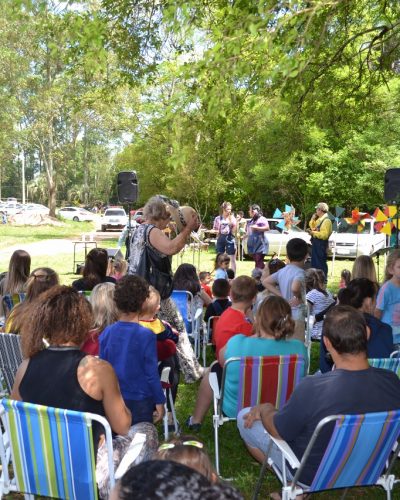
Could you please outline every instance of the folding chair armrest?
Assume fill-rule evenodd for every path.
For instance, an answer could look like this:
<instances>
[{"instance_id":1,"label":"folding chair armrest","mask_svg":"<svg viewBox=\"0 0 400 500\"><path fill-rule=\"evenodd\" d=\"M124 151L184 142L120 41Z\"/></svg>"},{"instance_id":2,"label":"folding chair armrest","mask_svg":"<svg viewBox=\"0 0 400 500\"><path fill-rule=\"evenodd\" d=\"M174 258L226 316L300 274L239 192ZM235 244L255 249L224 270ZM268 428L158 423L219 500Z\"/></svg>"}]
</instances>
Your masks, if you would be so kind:
<instances>
[{"instance_id":1,"label":"folding chair armrest","mask_svg":"<svg viewBox=\"0 0 400 500\"><path fill-rule=\"evenodd\" d=\"M194 320L198 320L200 316L201 316L203 312L203 308L202 307L198 307L195 311L194 316Z\"/></svg>"},{"instance_id":2,"label":"folding chair armrest","mask_svg":"<svg viewBox=\"0 0 400 500\"><path fill-rule=\"evenodd\" d=\"M210 372L209 375L209 381L211 388L213 392L214 399L220 399L221 395L220 392L220 388L218 383L217 374L213 372Z\"/></svg>"},{"instance_id":3,"label":"folding chair armrest","mask_svg":"<svg viewBox=\"0 0 400 500\"><path fill-rule=\"evenodd\" d=\"M300 465L300 462L296 456L293 451L287 443L287 442L283 440L277 439L271 436L271 438L275 445L279 448L283 455L285 459L293 469L298 469Z\"/></svg>"}]
</instances>

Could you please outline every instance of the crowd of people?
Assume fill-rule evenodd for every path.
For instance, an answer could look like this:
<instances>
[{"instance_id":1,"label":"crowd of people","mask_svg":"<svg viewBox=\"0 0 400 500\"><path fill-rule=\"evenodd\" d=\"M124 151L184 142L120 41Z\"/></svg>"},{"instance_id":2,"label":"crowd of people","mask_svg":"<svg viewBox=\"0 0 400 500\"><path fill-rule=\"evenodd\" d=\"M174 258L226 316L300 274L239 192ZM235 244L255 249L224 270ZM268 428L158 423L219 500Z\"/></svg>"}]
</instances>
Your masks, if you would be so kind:
<instances>
[{"instance_id":1,"label":"crowd of people","mask_svg":"<svg viewBox=\"0 0 400 500\"><path fill-rule=\"evenodd\" d=\"M195 212L188 218L177 236L171 240L164 233L172 215L164 198L155 196L144 207L145 222L136 229L130 243L129 262L110 262L105 249L95 248L88 253L81 277L68 286L60 285L56 270L43 267L30 270L30 255L21 249L13 253L7 273L0 282L1 296L24 294L24 299L10 310L4 309L4 332L20 334L24 360L17 371L11 398L43 405L95 413L107 419L113 431L114 465L118 466L138 432L146 436L145 446L112 492L112 499L173 497L177 490L187 492L179 498L243 498L239 492L219 482L203 443L197 436L212 401L209 373L214 372L221 383L225 360L237 356L301 355L306 361L302 378L285 406L279 410L267 403L244 409L237 415L238 372L232 364L227 370L223 411L227 417L236 418L239 431L251 455L262 463L270 446L270 436L286 440L300 459L317 423L325 416L340 413L358 413L400 409L400 380L390 371L369 367L368 358L388 358L400 342L400 250L395 250L388 256L384 284L378 284L372 259L365 256L356 258L352 271L343 270L336 297L327 288L324 267L324 243L316 243L318 267L305 268L310 249L304 239L292 238L286 246L286 261L272 257L264 268L264 256L268 253L265 235L269 225L257 204L250 206L250 221L245 228L256 266L251 276L236 275L236 235L239 227L230 203L224 202L213 226L218 233L215 266L213 271L198 270L191 264L181 264L172 275L171 257L182 249L191 230L199 225ZM170 387L173 401L178 400L181 375L186 384L201 380L193 410L182 425L193 435L177 436L160 446L155 425L164 418L166 398L159 378L164 366L170 367ZM204 371L197 360L183 319L170 295L172 290L185 290L191 293L195 307L204 309L203 336L209 318L218 317L212 332L216 361ZM97 480L100 496L107 499L109 474L106 449L101 428L94 425ZM320 344L320 373L308 376L307 316L312 316L311 339ZM311 225L314 240L324 241L328 231L325 204L319 204ZM309 467L304 470L300 482L310 485L329 438L327 434L320 442ZM272 445L270 453L279 464L279 450ZM174 429L169 400L167 406L169 426ZM293 471L288 468L286 475L292 478Z\"/></svg>"}]
</instances>

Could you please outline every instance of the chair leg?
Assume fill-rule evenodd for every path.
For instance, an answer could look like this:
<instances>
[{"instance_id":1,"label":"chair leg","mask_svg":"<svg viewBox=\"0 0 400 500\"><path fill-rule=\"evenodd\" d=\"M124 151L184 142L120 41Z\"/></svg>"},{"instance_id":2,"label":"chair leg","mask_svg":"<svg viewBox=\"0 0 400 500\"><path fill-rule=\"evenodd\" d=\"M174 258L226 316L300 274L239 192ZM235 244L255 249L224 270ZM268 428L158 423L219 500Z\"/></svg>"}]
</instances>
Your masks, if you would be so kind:
<instances>
[{"instance_id":1,"label":"chair leg","mask_svg":"<svg viewBox=\"0 0 400 500\"><path fill-rule=\"evenodd\" d=\"M167 405L165 402L164 407L165 411L163 419L164 429L164 440L167 441L169 437L168 422L168 410ZM165 391L164 392L165 394Z\"/></svg>"},{"instance_id":2,"label":"chair leg","mask_svg":"<svg viewBox=\"0 0 400 500\"><path fill-rule=\"evenodd\" d=\"M268 454L265 459L260 470L259 478L256 485L252 498L252 500L257 500L261 487L263 478L267 469L268 465Z\"/></svg>"},{"instance_id":3,"label":"chair leg","mask_svg":"<svg viewBox=\"0 0 400 500\"><path fill-rule=\"evenodd\" d=\"M168 395L173 421L175 432L176 436L178 434L179 430L178 423L174 406L173 398L171 390L168 390Z\"/></svg>"},{"instance_id":4,"label":"chair leg","mask_svg":"<svg viewBox=\"0 0 400 500\"><path fill-rule=\"evenodd\" d=\"M342 496L341 495L341 500L344 500L347 494L348 490L348 488L345 488L345 489Z\"/></svg>"},{"instance_id":5,"label":"chair leg","mask_svg":"<svg viewBox=\"0 0 400 500\"><path fill-rule=\"evenodd\" d=\"M220 476L219 459L219 440L218 442L219 434L218 435L219 427L219 415L213 415L214 433L215 453L215 464L217 475Z\"/></svg>"}]
</instances>

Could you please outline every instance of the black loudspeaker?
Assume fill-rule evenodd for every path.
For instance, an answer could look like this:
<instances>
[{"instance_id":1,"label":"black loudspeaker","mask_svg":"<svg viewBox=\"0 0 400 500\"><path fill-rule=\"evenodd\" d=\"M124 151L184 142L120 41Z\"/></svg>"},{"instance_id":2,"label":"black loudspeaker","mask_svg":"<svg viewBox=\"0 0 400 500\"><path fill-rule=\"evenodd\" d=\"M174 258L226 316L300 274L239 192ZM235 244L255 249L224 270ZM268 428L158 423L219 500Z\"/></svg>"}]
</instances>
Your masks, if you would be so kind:
<instances>
[{"instance_id":1,"label":"black loudspeaker","mask_svg":"<svg viewBox=\"0 0 400 500\"><path fill-rule=\"evenodd\" d=\"M135 203L138 198L139 189L137 176L136 171L130 171L126 172L119 172L117 182L118 196L120 203Z\"/></svg>"},{"instance_id":2,"label":"black loudspeaker","mask_svg":"<svg viewBox=\"0 0 400 500\"><path fill-rule=\"evenodd\" d=\"M385 202L389 204L400 204L400 168L392 168L387 170L385 174L384 195Z\"/></svg>"},{"instance_id":3,"label":"black loudspeaker","mask_svg":"<svg viewBox=\"0 0 400 500\"><path fill-rule=\"evenodd\" d=\"M108 248L107 250L108 258L114 260L123 260L123 258L124 258L122 253L119 249L115 248Z\"/></svg>"}]
</instances>

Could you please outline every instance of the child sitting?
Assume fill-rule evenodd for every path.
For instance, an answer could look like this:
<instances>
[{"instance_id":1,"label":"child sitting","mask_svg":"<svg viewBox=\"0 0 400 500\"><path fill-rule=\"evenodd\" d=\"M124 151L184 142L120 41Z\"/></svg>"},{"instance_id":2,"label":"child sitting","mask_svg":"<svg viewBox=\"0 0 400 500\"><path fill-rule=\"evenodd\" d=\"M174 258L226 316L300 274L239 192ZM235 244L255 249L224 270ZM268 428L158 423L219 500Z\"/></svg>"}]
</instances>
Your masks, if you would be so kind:
<instances>
[{"instance_id":1,"label":"child sitting","mask_svg":"<svg viewBox=\"0 0 400 500\"><path fill-rule=\"evenodd\" d=\"M217 481L218 477L215 472L210 459L204 448L204 444L194 437L190 436L181 436L178 438L174 438L168 442L161 445L153 458L159 460L169 460L186 465L190 467L206 477L209 481L213 483Z\"/></svg>"},{"instance_id":2,"label":"child sitting","mask_svg":"<svg viewBox=\"0 0 400 500\"><path fill-rule=\"evenodd\" d=\"M305 273L306 295L306 299L310 307L310 312L315 318L311 334L311 340L321 340L322 331L324 316L329 309L335 305L335 301L330 292L326 291L325 276L322 270L313 268L309 268Z\"/></svg>"},{"instance_id":3,"label":"child sitting","mask_svg":"<svg viewBox=\"0 0 400 500\"><path fill-rule=\"evenodd\" d=\"M341 289L346 288L351 280L351 272L347 269L343 269L341 272L341 276L339 284L339 289Z\"/></svg>"},{"instance_id":4,"label":"child sitting","mask_svg":"<svg viewBox=\"0 0 400 500\"><path fill-rule=\"evenodd\" d=\"M157 361L156 338L153 332L139 324L139 315L144 303L149 296L149 284L142 278L135 275L126 275L115 285L114 299L116 306L120 312L119 321L105 328L100 337L100 358L109 362L113 367L117 375L121 390L126 405L132 412L132 424L143 422L153 422L153 410L156 406L154 421L163 420L165 398L159 377Z\"/></svg>"},{"instance_id":5,"label":"child sitting","mask_svg":"<svg viewBox=\"0 0 400 500\"><path fill-rule=\"evenodd\" d=\"M176 345L178 341L178 332L172 329L171 325L167 322L159 319L156 316L160 308L160 294L153 286L149 286L149 296L144 303L140 312L139 324L151 330L156 335L157 341L157 355L159 361L163 361L176 353Z\"/></svg>"},{"instance_id":6,"label":"child sitting","mask_svg":"<svg viewBox=\"0 0 400 500\"><path fill-rule=\"evenodd\" d=\"M230 290L230 286L228 281L224 279L216 279L212 286L212 291L215 298L213 302L207 307L204 317L204 321L207 323L209 318L213 316L220 316L231 304L229 297Z\"/></svg>"},{"instance_id":7,"label":"child sitting","mask_svg":"<svg viewBox=\"0 0 400 500\"><path fill-rule=\"evenodd\" d=\"M117 281L121 279L126 273L128 268L128 264L126 260L114 259L111 262L111 269L110 276L113 278Z\"/></svg>"},{"instance_id":8,"label":"child sitting","mask_svg":"<svg viewBox=\"0 0 400 500\"><path fill-rule=\"evenodd\" d=\"M206 271L204 271L199 273L199 278L201 287L208 296L212 299L213 297L211 289L209 285L211 281L211 273Z\"/></svg>"},{"instance_id":9,"label":"child sitting","mask_svg":"<svg viewBox=\"0 0 400 500\"><path fill-rule=\"evenodd\" d=\"M400 249L395 249L388 255L385 273L385 281L378 293L375 314L376 317L392 327L394 345L400 344Z\"/></svg>"}]
</instances>

